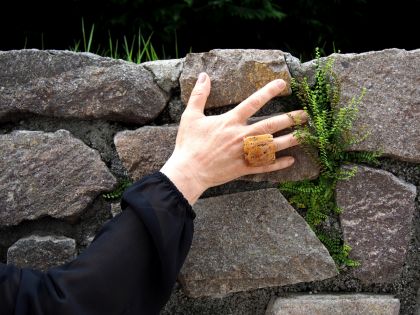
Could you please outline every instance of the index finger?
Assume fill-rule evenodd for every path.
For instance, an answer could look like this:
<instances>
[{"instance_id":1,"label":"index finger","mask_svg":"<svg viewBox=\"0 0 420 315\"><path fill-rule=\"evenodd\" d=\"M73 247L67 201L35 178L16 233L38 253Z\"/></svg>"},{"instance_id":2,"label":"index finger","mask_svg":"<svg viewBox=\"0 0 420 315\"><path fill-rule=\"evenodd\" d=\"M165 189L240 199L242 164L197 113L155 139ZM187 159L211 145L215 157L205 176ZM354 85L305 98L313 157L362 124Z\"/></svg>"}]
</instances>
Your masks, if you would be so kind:
<instances>
[{"instance_id":1,"label":"index finger","mask_svg":"<svg viewBox=\"0 0 420 315\"><path fill-rule=\"evenodd\" d=\"M230 112L238 117L239 121L244 122L250 117L255 114L258 110L270 100L275 97L281 92L285 89L286 85L285 81L281 79L276 80L272 81L267 84L259 90L254 93L234 108Z\"/></svg>"}]
</instances>

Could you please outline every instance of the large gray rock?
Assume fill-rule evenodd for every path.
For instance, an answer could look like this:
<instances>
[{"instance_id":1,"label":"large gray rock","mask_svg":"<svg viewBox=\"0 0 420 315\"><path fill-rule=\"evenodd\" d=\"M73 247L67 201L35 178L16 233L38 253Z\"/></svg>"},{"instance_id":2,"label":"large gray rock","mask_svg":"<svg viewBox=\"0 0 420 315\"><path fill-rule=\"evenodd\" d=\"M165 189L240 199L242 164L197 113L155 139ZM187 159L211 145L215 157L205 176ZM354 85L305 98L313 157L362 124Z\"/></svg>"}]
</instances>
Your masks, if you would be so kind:
<instances>
[{"instance_id":1,"label":"large gray rock","mask_svg":"<svg viewBox=\"0 0 420 315\"><path fill-rule=\"evenodd\" d=\"M132 131L123 131L116 134L114 141L118 155L123 163L129 174L135 181L142 177L160 169L172 153L174 149L178 127L176 126L159 127L151 126L146 126Z\"/></svg>"},{"instance_id":2,"label":"large gray rock","mask_svg":"<svg viewBox=\"0 0 420 315\"><path fill-rule=\"evenodd\" d=\"M365 283L383 283L392 282L399 278L405 259L411 236L411 229L415 206L416 189L414 185L405 182L386 171L374 169L358 165L358 170L355 176L346 181L342 181L337 184L336 195L337 204L343 209L340 219L345 241L353 248L349 257L361 261L361 266L353 270L353 275Z\"/></svg>"},{"instance_id":3,"label":"large gray rock","mask_svg":"<svg viewBox=\"0 0 420 315\"><path fill-rule=\"evenodd\" d=\"M161 168L174 150L178 126L172 126L159 127L151 126L146 126L133 131L126 131L120 132L115 136L114 141L120 159L132 178L136 180ZM317 177L319 173L319 168L312 158L300 147L295 147L278 152L276 156L293 155L296 160L293 166L279 171L262 174L243 176L238 180L257 181L255 182L266 181L276 183L288 181L297 181L305 179L309 179Z\"/></svg>"},{"instance_id":4,"label":"large gray rock","mask_svg":"<svg viewBox=\"0 0 420 315\"><path fill-rule=\"evenodd\" d=\"M76 257L76 243L74 239L61 236L42 236L32 235L28 237L20 239L9 248L7 254L7 263L15 265L21 268L32 268L44 271L48 270L49 268L64 264L70 261Z\"/></svg>"},{"instance_id":5,"label":"large gray rock","mask_svg":"<svg viewBox=\"0 0 420 315\"><path fill-rule=\"evenodd\" d=\"M239 103L269 82L275 79L283 79L289 84L281 95L287 95L291 94L290 81L290 74L282 51L278 50L233 49L216 49L203 53L191 53L186 56L183 70L180 77L181 95L182 100L186 105L195 84L199 73L205 71L211 77L211 91L205 108L218 107L226 105Z\"/></svg>"},{"instance_id":6,"label":"large gray rock","mask_svg":"<svg viewBox=\"0 0 420 315\"><path fill-rule=\"evenodd\" d=\"M142 66L120 60L115 60L88 53L76 53L64 51L19 50L0 52L0 121L15 119L28 113L40 115L66 118L97 119L128 122L143 124L155 119L166 105L169 95L162 90L154 83L152 74Z\"/></svg>"},{"instance_id":7,"label":"large gray rock","mask_svg":"<svg viewBox=\"0 0 420 315\"><path fill-rule=\"evenodd\" d=\"M155 82L165 91L169 93L174 89L179 88L179 78L183 69L183 65L185 58L180 59L159 60L142 63L143 67L152 72Z\"/></svg>"},{"instance_id":8,"label":"large gray rock","mask_svg":"<svg viewBox=\"0 0 420 315\"><path fill-rule=\"evenodd\" d=\"M306 315L310 314L325 315L399 315L400 304L399 300L389 295L359 294L320 294L316 295L298 294L294 294L286 297L280 297L272 300L267 308L266 315Z\"/></svg>"},{"instance_id":9,"label":"large gray rock","mask_svg":"<svg viewBox=\"0 0 420 315\"><path fill-rule=\"evenodd\" d=\"M75 217L79 214L102 192L112 190L116 183L115 179L101 160L98 152L88 147L81 141L73 137L68 131L60 130L54 133L46 133L35 131L17 131L10 134L0 135L0 150L1 154L0 165L0 226L14 225L24 220L31 220L46 216L57 218Z\"/></svg>"},{"instance_id":10,"label":"large gray rock","mask_svg":"<svg viewBox=\"0 0 420 315\"><path fill-rule=\"evenodd\" d=\"M367 129L371 134L364 142L353 145L350 149L358 151L368 151L383 150L384 155L411 162L420 162L420 91L418 84L420 77L420 49L411 51L399 49L386 49L388 50L370 52L359 54L334 54L330 56L335 59L334 69L341 83L342 93L342 104L347 104L352 97L360 95L362 88L366 87L366 93L359 107L360 110L353 131ZM288 57L288 61L295 76L300 77L306 76L312 79L314 72L314 60L298 66L296 59Z\"/></svg>"},{"instance_id":11,"label":"large gray rock","mask_svg":"<svg viewBox=\"0 0 420 315\"><path fill-rule=\"evenodd\" d=\"M334 262L325 248L304 220L289 204L276 188L239 193L204 199L200 199L193 207L196 213L194 238L191 249L182 269L179 278L185 292L191 297L208 296L221 296L233 292L326 279L334 276L338 273Z\"/></svg>"}]
</instances>

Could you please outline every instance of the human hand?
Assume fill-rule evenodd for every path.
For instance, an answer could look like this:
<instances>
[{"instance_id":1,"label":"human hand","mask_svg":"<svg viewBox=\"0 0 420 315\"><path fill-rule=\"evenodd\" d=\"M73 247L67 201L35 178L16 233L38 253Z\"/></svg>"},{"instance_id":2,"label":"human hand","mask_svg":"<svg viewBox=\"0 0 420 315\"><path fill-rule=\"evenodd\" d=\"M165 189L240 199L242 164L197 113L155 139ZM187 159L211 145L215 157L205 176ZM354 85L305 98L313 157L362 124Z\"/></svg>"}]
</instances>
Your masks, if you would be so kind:
<instances>
[{"instance_id":1,"label":"human hand","mask_svg":"<svg viewBox=\"0 0 420 315\"><path fill-rule=\"evenodd\" d=\"M271 99L279 94L286 86L285 81L280 79L272 81L231 110L223 114L214 116L204 116L204 110L205 104L210 92L210 77L205 73L201 73L192 92L186 108L182 115L177 135L175 148L171 156L160 171L166 175L177 187L192 206L206 189L225 183L245 175L276 171L288 167L294 163L293 157L279 157L273 164L254 167L248 165L244 158L243 147L243 137L262 134L271 134L294 125L295 118L302 123L307 119L304 111L300 110L268 118L251 125L247 125L247 119L254 114ZM276 152L298 144L297 138L290 132L289 134L274 138Z\"/></svg>"}]
</instances>

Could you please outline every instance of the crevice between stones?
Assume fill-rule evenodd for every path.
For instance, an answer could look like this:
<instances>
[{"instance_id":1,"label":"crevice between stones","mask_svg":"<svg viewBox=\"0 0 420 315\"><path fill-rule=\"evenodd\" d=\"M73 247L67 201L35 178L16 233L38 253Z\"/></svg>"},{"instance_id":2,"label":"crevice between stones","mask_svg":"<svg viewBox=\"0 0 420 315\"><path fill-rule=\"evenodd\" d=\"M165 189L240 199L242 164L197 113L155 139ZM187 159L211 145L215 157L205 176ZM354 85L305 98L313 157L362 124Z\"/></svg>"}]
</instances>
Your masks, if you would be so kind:
<instances>
[{"instance_id":1,"label":"crevice between stones","mask_svg":"<svg viewBox=\"0 0 420 315\"><path fill-rule=\"evenodd\" d=\"M7 249L19 239L33 235L45 236L50 235L63 236L76 239L77 251L79 254L90 242L89 238L95 236L107 221L112 218L111 211L111 202L106 202L100 194L91 204L87 206L85 210L76 218L71 218L59 219L46 216L30 221L24 221L17 225L0 228L0 262L6 263Z\"/></svg>"}]
</instances>

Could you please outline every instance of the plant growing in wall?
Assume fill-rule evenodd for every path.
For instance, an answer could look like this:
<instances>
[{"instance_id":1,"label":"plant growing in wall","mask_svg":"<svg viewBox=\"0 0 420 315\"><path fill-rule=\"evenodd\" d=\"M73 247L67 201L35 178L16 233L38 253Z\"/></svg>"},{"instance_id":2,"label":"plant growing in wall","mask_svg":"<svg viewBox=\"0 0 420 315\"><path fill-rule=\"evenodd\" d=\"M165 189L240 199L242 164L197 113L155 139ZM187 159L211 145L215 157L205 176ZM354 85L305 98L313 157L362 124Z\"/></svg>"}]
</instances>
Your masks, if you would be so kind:
<instances>
[{"instance_id":1,"label":"plant growing in wall","mask_svg":"<svg viewBox=\"0 0 420 315\"><path fill-rule=\"evenodd\" d=\"M306 211L305 219L322 243L326 246L337 265L341 269L346 266L354 267L359 266L358 262L349 258L350 246L344 242L339 229L329 226L327 222L331 216L336 216L343 211L337 205L335 199L335 188L338 181L347 179L355 175L356 169L343 169L342 165L349 162L363 162L373 164L377 163L378 152L346 152L351 145L362 141L368 136L368 132L351 132L353 123L358 113L358 107L366 90L363 89L360 95L351 99L347 105L340 104L340 83L336 75L332 70L334 59L328 58L321 62L319 49L316 49L316 63L315 82L311 87L306 78L299 80L292 79L292 87L308 116L308 123L304 125L297 122L297 127L295 132L300 143L305 148L315 148L318 154L314 157L313 150L307 150L316 160L320 167L320 175L317 179L297 182L288 182L280 185L280 190L288 199L291 204Z\"/></svg>"},{"instance_id":2,"label":"plant growing in wall","mask_svg":"<svg viewBox=\"0 0 420 315\"><path fill-rule=\"evenodd\" d=\"M122 179L124 180L119 181L116 188L111 192L103 194L104 199L110 201L115 201L120 200L124 192L128 187L132 185L132 183L131 181L127 179Z\"/></svg>"}]
</instances>

